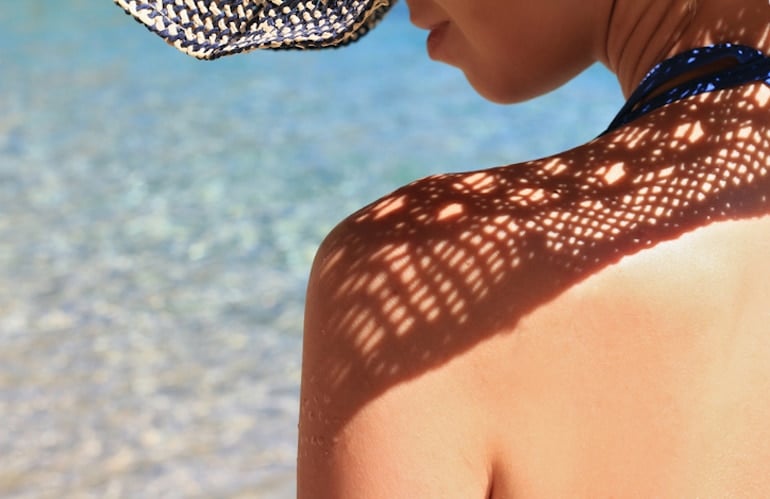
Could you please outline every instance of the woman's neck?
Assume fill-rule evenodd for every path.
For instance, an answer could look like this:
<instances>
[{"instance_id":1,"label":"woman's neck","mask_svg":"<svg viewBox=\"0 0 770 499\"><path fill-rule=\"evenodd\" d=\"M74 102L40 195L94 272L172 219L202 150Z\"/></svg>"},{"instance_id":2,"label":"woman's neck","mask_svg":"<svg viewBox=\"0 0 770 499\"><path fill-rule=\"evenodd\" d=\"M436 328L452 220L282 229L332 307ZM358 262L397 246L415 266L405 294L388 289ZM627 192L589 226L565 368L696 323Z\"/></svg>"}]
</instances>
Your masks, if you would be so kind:
<instances>
[{"instance_id":1,"label":"woman's neck","mask_svg":"<svg viewBox=\"0 0 770 499\"><path fill-rule=\"evenodd\" d=\"M665 59L689 49L724 42L731 42L751 46L770 54L770 6L766 0L615 0L606 38L605 53L602 62L617 75L624 95L628 97L648 71L655 65Z\"/></svg>"}]
</instances>

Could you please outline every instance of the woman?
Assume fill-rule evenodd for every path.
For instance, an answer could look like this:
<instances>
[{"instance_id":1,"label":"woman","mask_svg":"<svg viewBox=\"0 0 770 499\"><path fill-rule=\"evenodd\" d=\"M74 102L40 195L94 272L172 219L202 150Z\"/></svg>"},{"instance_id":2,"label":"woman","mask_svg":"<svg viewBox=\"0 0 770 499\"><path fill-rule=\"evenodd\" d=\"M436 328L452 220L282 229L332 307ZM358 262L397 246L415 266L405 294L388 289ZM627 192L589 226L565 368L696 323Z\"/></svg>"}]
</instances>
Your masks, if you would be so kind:
<instances>
[{"instance_id":1,"label":"woman","mask_svg":"<svg viewBox=\"0 0 770 499\"><path fill-rule=\"evenodd\" d=\"M636 117L584 146L530 163L461 174L435 176L409 184L347 218L325 239L313 267L307 298L299 450L299 498L727 497L770 497L770 258L770 80L767 61L763 78L733 79L728 87L677 100ZM655 64L695 48L729 41L770 53L770 7L765 0L553 0L541 3L494 0L407 0L414 25L430 30L427 46L431 58L460 67L478 92L492 101L513 102L537 96L563 83L597 60L615 72L627 97ZM652 96L694 78L741 67L731 46L696 68L691 53L674 65L682 75L665 72Z\"/></svg>"},{"instance_id":2,"label":"woman","mask_svg":"<svg viewBox=\"0 0 770 499\"><path fill-rule=\"evenodd\" d=\"M770 278L770 58L770 7L765 0L407 0L413 23L430 31L427 48L431 58L460 67L476 90L490 100L507 103L532 98L558 86L598 60L614 72L629 102L603 135L580 147L532 162L474 172L434 176L409 184L345 219L324 241L313 267L307 297L300 421L298 492L300 498L729 497L770 497ZM387 11L389 1L341 0L334 2L115 0L173 45L197 57L212 58L255 48L318 47L348 43L365 33Z\"/></svg>"}]
</instances>

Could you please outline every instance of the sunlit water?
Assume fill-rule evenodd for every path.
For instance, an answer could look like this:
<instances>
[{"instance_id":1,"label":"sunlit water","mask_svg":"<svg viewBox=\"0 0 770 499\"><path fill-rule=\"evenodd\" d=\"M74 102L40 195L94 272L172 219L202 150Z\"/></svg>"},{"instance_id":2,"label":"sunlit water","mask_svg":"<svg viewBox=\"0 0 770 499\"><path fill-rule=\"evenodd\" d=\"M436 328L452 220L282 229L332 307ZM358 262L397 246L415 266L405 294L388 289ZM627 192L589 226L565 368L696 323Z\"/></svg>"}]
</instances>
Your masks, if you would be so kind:
<instances>
[{"instance_id":1,"label":"sunlit water","mask_svg":"<svg viewBox=\"0 0 770 499\"><path fill-rule=\"evenodd\" d=\"M258 53L205 63L182 56L128 18L108 0L6 2L0 10L0 189L0 494L10 498L117 497L293 497L303 295L312 255L325 233L346 214L408 181L433 173L471 169L532 159L576 145L601 132L622 100L610 74L595 67L562 90L525 105L504 107L489 105L471 91L458 71L431 63L424 55L424 34L410 27L403 4L365 41L339 51Z\"/></svg>"}]
</instances>

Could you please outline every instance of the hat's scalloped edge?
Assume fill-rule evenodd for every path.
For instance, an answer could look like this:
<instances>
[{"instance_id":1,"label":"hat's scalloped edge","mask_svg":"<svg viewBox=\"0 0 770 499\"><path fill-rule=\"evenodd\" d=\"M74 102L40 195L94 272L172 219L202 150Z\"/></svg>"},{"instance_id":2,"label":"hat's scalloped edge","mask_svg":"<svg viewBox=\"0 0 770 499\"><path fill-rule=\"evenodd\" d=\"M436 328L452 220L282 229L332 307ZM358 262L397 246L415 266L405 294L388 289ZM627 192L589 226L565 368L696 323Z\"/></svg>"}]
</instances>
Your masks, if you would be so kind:
<instances>
[{"instance_id":1,"label":"hat's scalloped edge","mask_svg":"<svg viewBox=\"0 0 770 499\"><path fill-rule=\"evenodd\" d=\"M283 40L276 38L238 44L238 38L243 38L247 35L236 36L230 39L228 43L222 44L211 43L203 46L196 40L192 40L185 36L184 28L150 3L127 0L113 0L124 12L151 32L160 37L169 45L185 54L200 60L212 60L225 56L249 52L260 49L275 50L306 50L343 47L358 40L376 25L397 0L372 0L382 5L373 9L365 9L357 20L351 24L351 29L342 30L323 40L299 37ZM163 29L158 28L157 16L163 20ZM171 27L175 28L176 34L170 32ZM369 19L373 14L375 19Z\"/></svg>"}]
</instances>

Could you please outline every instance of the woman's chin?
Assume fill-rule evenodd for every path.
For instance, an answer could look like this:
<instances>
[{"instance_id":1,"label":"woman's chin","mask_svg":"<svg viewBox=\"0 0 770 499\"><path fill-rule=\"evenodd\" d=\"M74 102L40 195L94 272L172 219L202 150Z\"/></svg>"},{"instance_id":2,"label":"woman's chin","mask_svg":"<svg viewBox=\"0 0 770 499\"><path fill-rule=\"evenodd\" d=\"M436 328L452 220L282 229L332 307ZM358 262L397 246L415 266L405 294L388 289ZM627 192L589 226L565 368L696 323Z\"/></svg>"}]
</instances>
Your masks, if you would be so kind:
<instances>
[{"instance_id":1,"label":"woman's chin","mask_svg":"<svg viewBox=\"0 0 770 499\"><path fill-rule=\"evenodd\" d=\"M525 78L519 78L514 74L486 74L461 68L465 75L468 82L480 96L494 103L501 104L515 104L531 100L546 94L558 88L569 80L568 79L554 78L550 80L536 80Z\"/></svg>"},{"instance_id":2,"label":"woman's chin","mask_svg":"<svg viewBox=\"0 0 770 499\"><path fill-rule=\"evenodd\" d=\"M538 93L526 93L522 91L514 85L506 85L499 82L491 82L484 79L477 78L465 71L465 75L467 80L471 86L480 96L489 101L494 103L503 105L520 103L536 97Z\"/></svg>"}]
</instances>

